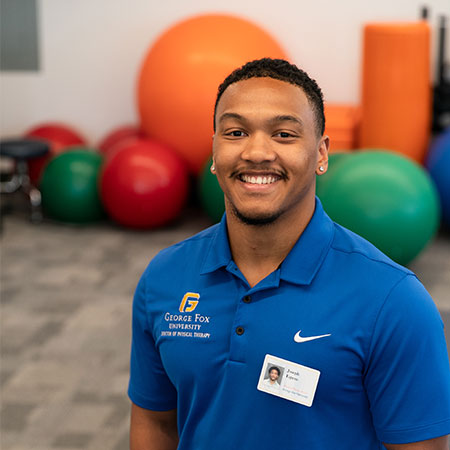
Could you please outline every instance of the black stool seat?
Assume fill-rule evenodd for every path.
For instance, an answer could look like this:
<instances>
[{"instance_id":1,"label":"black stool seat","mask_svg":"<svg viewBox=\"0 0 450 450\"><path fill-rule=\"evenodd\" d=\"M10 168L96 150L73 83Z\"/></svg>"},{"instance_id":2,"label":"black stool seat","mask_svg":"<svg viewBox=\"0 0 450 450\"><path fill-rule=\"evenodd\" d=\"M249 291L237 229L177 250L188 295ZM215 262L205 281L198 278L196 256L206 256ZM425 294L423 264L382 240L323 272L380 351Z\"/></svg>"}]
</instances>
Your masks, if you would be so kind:
<instances>
[{"instance_id":1,"label":"black stool seat","mask_svg":"<svg viewBox=\"0 0 450 450\"><path fill-rule=\"evenodd\" d=\"M2 140L0 143L0 155L9 157L18 160L24 160L31 159L43 156L48 153L50 148L48 143L46 141L35 139L12 139L8 140Z\"/></svg>"},{"instance_id":2,"label":"black stool seat","mask_svg":"<svg viewBox=\"0 0 450 450\"><path fill-rule=\"evenodd\" d=\"M42 220L41 201L41 194L38 188L31 183L28 170L28 161L32 159L44 156L50 151L49 145L46 141L35 139L12 139L0 141L0 156L15 159L15 168L11 179L4 181L0 181L0 194L12 194L18 191L22 191L29 199L31 207L31 221L38 222Z\"/></svg>"}]
</instances>

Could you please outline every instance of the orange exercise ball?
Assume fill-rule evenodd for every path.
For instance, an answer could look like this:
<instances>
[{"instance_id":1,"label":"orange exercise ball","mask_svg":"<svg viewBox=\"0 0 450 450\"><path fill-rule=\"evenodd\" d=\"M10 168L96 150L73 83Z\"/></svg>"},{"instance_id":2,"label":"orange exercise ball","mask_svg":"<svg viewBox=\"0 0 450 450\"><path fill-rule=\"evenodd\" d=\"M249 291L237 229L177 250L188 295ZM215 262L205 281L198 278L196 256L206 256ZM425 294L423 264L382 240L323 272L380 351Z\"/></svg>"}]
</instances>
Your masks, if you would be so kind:
<instances>
[{"instance_id":1,"label":"orange exercise ball","mask_svg":"<svg viewBox=\"0 0 450 450\"><path fill-rule=\"evenodd\" d=\"M176 24L163 33L150 48L143 62L139 76L137 89L138 105L141 127L147 135L173 148L187 163L192 172L198 174L211 153L213 126L213 109L218 86L231 71L251 60L267 57L287 59L286 54L276 40L260 27L244 19L228 15L211 14L193 17Z\"/></svg>"}]
</instances>

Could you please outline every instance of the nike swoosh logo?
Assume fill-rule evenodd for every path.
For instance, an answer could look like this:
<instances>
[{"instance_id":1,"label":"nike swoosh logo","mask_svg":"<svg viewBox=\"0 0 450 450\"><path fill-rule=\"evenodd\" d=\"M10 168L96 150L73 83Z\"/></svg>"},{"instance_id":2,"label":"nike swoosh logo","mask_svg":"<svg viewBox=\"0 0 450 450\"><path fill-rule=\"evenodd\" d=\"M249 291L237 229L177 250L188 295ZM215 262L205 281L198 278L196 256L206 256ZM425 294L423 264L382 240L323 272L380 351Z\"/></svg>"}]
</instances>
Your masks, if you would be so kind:
<instances>
[{"instance_id":1,"label":"nike swoosh logo","mask_svg":"<svg viewBox=\"0 0 450 450\"><path fill-rule=\"evenodd\" d=\"M305 337L300 336L301 330L300 330L295 334L294 339L294 341L298 343L301 343L310 341L326 337L331 336L331 334L327 334L315 336Z\"/></svg>"}]
</instances>

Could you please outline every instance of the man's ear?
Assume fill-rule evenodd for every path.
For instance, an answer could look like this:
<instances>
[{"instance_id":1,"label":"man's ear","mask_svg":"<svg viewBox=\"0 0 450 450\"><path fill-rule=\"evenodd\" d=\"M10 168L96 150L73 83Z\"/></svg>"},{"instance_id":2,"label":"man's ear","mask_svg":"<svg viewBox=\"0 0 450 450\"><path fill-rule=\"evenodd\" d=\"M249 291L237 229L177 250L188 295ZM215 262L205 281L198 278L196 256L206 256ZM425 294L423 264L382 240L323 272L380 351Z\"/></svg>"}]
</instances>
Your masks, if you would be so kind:
<instances>
[{"instance_id":1,"label":"man's ear","mask_svg":"<svg viewBox=\"0 0 450 450\"><path fill-rule=\"evenodd\" d=\"M212 136L212 164L210 168L211 173L214 174L215 174L215 158L214 153L215 153L214 149L215 137L215 132Z\"/></svg>"},{"instance_id":2,"label":"man's ear","mask_svg":"<svg viewBox=\"0 0 450 450\"><path fill-rule=\"evenodd\" d=\"M326 173L328 166L328 156L330 139L327 135L323 135L319 141L318 152L319 155L316 170L316 174L319 175Z\"/></svg>"}]
</instances>

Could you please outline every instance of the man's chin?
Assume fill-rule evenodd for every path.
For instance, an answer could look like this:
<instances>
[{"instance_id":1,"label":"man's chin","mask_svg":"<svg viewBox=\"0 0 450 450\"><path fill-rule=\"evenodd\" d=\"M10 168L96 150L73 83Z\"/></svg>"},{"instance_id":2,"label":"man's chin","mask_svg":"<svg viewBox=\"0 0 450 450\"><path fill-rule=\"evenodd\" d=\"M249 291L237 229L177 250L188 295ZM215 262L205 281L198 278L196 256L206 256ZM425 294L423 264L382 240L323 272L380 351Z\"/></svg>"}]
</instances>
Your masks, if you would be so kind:
<instances>
[{"instance_id":1,"label":"man's chin","mask_svg":"<svg viewBox=\"0 0 450 450\"><path fill-rule=\"evenodd\" d=\"M243 213L233 206L233 212L237 219L241 222L247 225L256 226L265 226L273 224L280 216L281 214L280 212L272 213L257 213L253 214L247 213Z\"/></svg>"}]
</instances>

